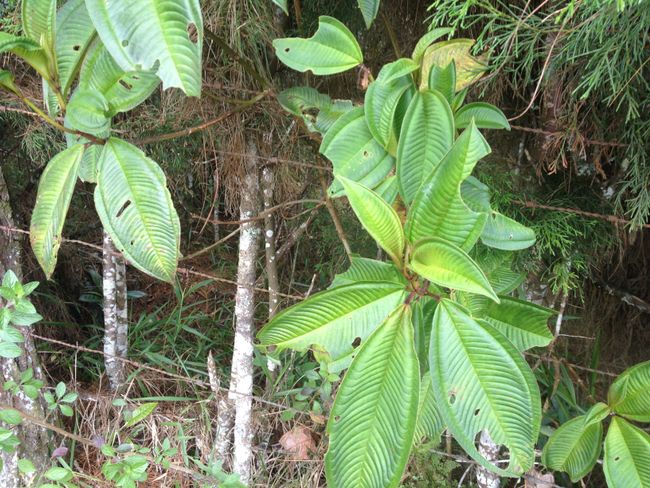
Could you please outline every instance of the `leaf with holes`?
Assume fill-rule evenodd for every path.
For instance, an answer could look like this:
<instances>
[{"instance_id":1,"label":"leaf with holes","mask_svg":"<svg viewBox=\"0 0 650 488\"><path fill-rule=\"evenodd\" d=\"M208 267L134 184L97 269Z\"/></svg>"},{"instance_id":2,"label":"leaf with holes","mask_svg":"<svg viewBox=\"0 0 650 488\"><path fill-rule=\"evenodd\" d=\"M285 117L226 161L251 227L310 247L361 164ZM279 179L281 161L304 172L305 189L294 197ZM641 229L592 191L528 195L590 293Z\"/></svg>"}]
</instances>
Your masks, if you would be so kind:
<instances>
[{"instance_id":1,"label":"leaf with holes","mask_svg":"<svg viewBox=\"0 0 650 488\"><path fill-rule=\"evenodd\" d=\"M444 420L437 406L435 397L433 392L431 378L431 374L425 374L421 380L418 410L418 415L414 438L415 442L419 442L425 438L436 443L440 442L440 437L445 428Z\"/></svg>"},{"instance_id":2,"label":"leaf with holes","mask_svg":"<svg viewBox=\"0 0 650 488\"><path fill-rule=\"evenodd\" d=\"M394 166L394 160L373 137L367 125L363 107L358 107L347 112L338 119L326 134L320 147L320 152L332 162L335 177L342 176L372 189L383 181ZM336 197L344 195L341 183L335 180L329 190L330 195Z\"/></svg>"},{"instance_id":3,"label":"leaf with holes","mask_svg":"<svg viewBox=\"0 0 650 488\"><path fill-rule=\"evenodd\" d=\"M328 75L342 72L357 66L363 62L363 56L359 44L347 27L335 18L327 16L319 16L319 30L309 39L297 38L286 38L273 40L273 44L277 56L284 64L295 70L302 72L310 70L316 75Z\"/></svg>"},{"instance_id":4,"label":"leaf with holes","mask_svg":"<svg viewBox=\"0 0 650 488\"><path fill-rule=\"evenodd\" d=\"M535 232L531 229L493 210L488 216L484 227L480 237L484 245L498 249L510 251L521 250L528 248L535 244L536 240Z\"/></svg>"},{"instance_id":5,"label":"leaf with holes","mask_svg":"<svg viewBox=\"0 0 650 488\"><path fill-rule=\"evenodd\" d=\"M370 29L377 15L379 8L380 4L380 0L357 0L358 6L363 16L367 29Z\"/></svg>"},{"instance_id":6,"label":"leaf with holes","mask_svg":"<svg viewBox=\"0 0 650 488\"><path fill-rule=\"evenodd\" d=\"M650 361L646 361L630 368L621 374L609 388L608 397L608 403L612 411L629 419L642 422L650 422Z\"/></svg>"},{"instance_id":7,"label":"leaf with holes","mask_svg":"<svg viewBox=\"0 0 650 488\"><path fill-rule=\"evenodd\" d=\"M493 129L503 129L510 130L510 126L508 121L503 112L492 104L480 102L475 102L466 105L458 110L455 115L456 128L466 128L471 122L473 118L478 128Z\"/></svg>"},{"instance_id":8,"label":"leaf with holes","mask_svg":"<svg viewBox=\"0 0 650 488\"><path fill-rule=\"evenodd\" d=\"M418 69L418 65L409 59L401 59L385 65L381 70L376 80L371 83L366 92L364 106L366 120L371 133L379 143L394 154L397 142L395 115L398 105L404 94L407 90L415 91L415 87L411 73Z\"/></svg>"},{"instance_id":9,"label":"leaf with holes","mask_svg":"<svg viewBox=\"0 0 650 488\"><path fill-rule=\"evenodd\" d=\"M365 229L396 263L401 263L404 254L405 240L401 222L397 212L376 193L364 186L346 178L339 176L339 180L342 184L351 206Z\"/></svg>"},{"instance_id":10,"label":"leaf with holes","mask_svg":"<svg viewBox=\"0 0 650 488\"><path fill-rule=\"evenodd\" d=\"M113 116L117 113L129 111L147 99L159 84L159 80L153 71L138 71L124 72L113 59L106 49L100 42L93 46L86 59L80 75L79 84L80 89L99 92L105 97L109 107L108 115Z\"/></svg>"},{"instance_id":11,"label":"leaf with holes","mask_svg":"<svg viewBox=\"0 0 650 488\"><path fill-rule=\"evenodd\" d=\"M431 174L427 176L417 192L408 214L405 229L407 238L413 243L430 236L440 237L465 250L470 250L481 234L486 220L485 214L474 212L463 201L461 195L461 183L471 172L477 161L491 152L488 144L475 126L471 126L459 136L451 149L444 157Z\"/></svg>"},{"instance_id":12,"label":"leaf with holes","mask_svg":"<svg viewBox=\"0 0 650 488\"><path fill-rule=\"evenodd\" d=\"M178 87L188 96L199 96L201 91L201 58L203 38L203 23L198 0L86 0L86 6L99 36L111 55L123 71L128 72L154 70L163 83L163 88Z\"/></svg>"},{"instance_id":13,"label":"leaf with holes","mask_svg":"<svg viewBox=\"0 0 650 488\"><path fill-rule=\"evenodd\" d=\"M573 483L577 482L592 470L595 465L602 448L603 431L602 422L587 424L585 416L579 416L561 425L550 437L543 450L542 457L542 462L547 468L568 473Z\"/></svg>"},{"instance_id":14,"label":"leaf with holes","mask_svg":"<svg viewBox=\"0 0 650 488\"><path fill-rule=\"evenodd\" d=\"M613 417L606 436L604 447L604 459L603 468L609 488L650 488L650 435L621 418Z\"/></svg>"},{"instance_id":15,"label":"leaf with holes","mask_svg":"<svg viewBox=\"0 0 650 488\"><path fill-rule=\"evenodd\" d=\"M82 61L91 43L95 37L95 29L86 9L85 0L70 0L60 9L57 15L56 52L60 88L64 97L68 95L73 82L81 66Z\"/></svg>"},{"instance_id":16,"label":"leaf with holes","mask_svg":"<svg viewBox=\"0 0 650 488\"><path fill-rule=\"evenodd\" d=\"M47 278L51 276L56 265L58 249L61 243L63 226L72 196L76 182L78 169L84 150L83 145L75 145L56 155L47 165L40 180L34 209L32 213L30 229L30 240L33 251Z\"/></svg>"},{"instance_id":17,"label":"leaf with holes","mask_svg":"<svg viewBox=\"0 0 650 488\"><path fill-rule=\"evenodd\" d=\"M349 268L346 272L336 275L334 280L329 288L331 289L345 285L362 282L375 282L394 283L400 285L406 286L407 282L405 278L393 264L362 257L355 256L351 258L351 264Z\"/></svg>"},{"instance_id":18,"label":"leaf with holes","mask_svg":"<svg viewBox=\"0 0 650 488\"><path fill-rule=\"evenodd\" d=\"M47 50L53 48L55 44L56 22L56 16L57 0L22 0L22 10L21 15L23 31L26 36L35 41Z\"/></svg>"},{"instance_id":19,"label":"leaf with holes","mask_svg":"<svg viewBox=\"0 0 650 488\"><path fill-rule=\"evenodd\" d=\"M407 295L404 285L393 283L369 282L360 282L321 292L281 312L261 329L257 336L263 346L275 346L278 351L290 348L301 352L313 345L318 345L329 353L332 358L337 358L353 350L352 344L357 337L364 341L370 334Z\"/></svg>"},{"instance_id":20,"label":"leaf with holes","mask_svg":"<svg viewBox=\"0 0 650 488\"><path fill-rule=\"evenodd\" d=\"M397 171L400 187L400 192L405 202L410 203L415 196L422 182L437 166L452 146L454 134L453 116L448 103L441 94L437 92L426 91L416 93L409 105L402 124L397 150Z\"/></svg>"},{"instance_id":21,"label":"leaf with holes","mask_svg":"<svg viewBox=\"0 0 650 488\"><path fill-rule=\"evenodd\" d=\"M458 92L480 79L487 69L487 65L481 60L471 55L470 52L475 42L470 39L453 39L451 40L439 42L428 47L425 52L422 58L421 79L420 88L424 90L427 86L431 69L435 66L441 67L448 66L450 62L454 61L456 72L456 82L455 91Z\"/></svg>"},{"instance_id":22,"label":"leaf with holes","mask_svg":"<svg viewBox=\"0 0 650 488\"><path fill-rule=\"evenodd\" d=\"M102 223L114 242L116 247L136 268L159 279L169 282L173 282L179 257L180 223L167 188L164 174L158 165L133 145L116 138L111 138L106 142L97 165L97 184L94 195L95 205Z\"/></svg>"},{"instance_id":23,"label":"leaf with holes","mask_svg":"<svg viewBox=\"0 0 650 488\"><path fill-rule=\"evenodd\" d=\"M485 274L469 255L454 245L439 238L430 238L419 241L416 245L411 255L409 267L414 272L438 285L457 290L480 294L499 302L499 298L494 292Z\"/></svg>"},{"instance_id":24,"label":"leaf with holes","mask_svg":"<svg viewBox=\"0 0 650 488\"><path fill-rule=\"evenodd\" d=\"M434 394L445 423L464 450L485 468L502 476L516 476L532 467L535 457L534 449L540 429L541 419L540 393L533 373L519 352L506 337L497 330L487 325L482 325L470 317L461 306L446 299L442 299L435 311L429 354L429 358ZM475 438L481 430L486 430L497 445L505 445L509 451L510 462L507 469L499 468L485 459L475 446Z\"/></svg>"},{"instance_id":25,"label":"leaf with holes","mask_svg":"<svg viewBox=\"0 0 650 488\"><path fill-rule=\"evenodd\" d=\"M548 327L547 322L550 317L556 313L554 311L529 302L501 295L499 304L492 302L488 304L481 317L502 333L521 351L534 347L545 347L553 340L553 335Z\"/></svg>"},{"instance_id":26,"label":"leaf with holes","mask_svg":"<svg viewBox=\"0 0 650 488\"><path fill-rule=\"evenodd\" d=\"M330 446L325 458L326 473L328 485L333 488L362 487L373 488L397 487L406 465L412 444L417 413L419 385L419 368L413 345L413 329L408 308L400 306L375 331L361 346L340 387L330 414L327 429L330 440Z\"/></svg>"}]
</instances>

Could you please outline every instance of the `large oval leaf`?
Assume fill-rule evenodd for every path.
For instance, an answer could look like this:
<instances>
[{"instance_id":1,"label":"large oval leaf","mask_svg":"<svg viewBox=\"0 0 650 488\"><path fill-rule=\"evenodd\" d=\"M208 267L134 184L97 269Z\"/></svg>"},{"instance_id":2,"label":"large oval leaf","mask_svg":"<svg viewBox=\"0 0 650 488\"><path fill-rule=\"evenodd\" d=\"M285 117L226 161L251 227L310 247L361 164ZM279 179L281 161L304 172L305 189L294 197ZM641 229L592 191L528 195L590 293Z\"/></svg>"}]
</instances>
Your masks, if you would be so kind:
<instances>
[{"instance_id":1,"label":"large oval leaf","mask_svg":"<svg viewBox=\"0 0 650 488\"><path fill-rule=\"evenodd\" d=\"M602 422L587 424L585 416L579 416L563 424L551 435L543 450L542 457L542 462L547 468L557 471L567 472L573 482L577 482L592 470L601 452L603 432Z\"/></svg>"},{"instance_id":2,"label":"large oval leaf","mask_svg":"<svg viewBox=\"0 0 650 488\"><path fill-rule=\"evenodd\" d=\"M395 266L391 263L356 256L351 257L351 264L349 268L346 272L336 275L330 287L330 289L354 283L363 282L385 282L398 284L405 287L408 283L405 278Z\"/></svg>"},{"instance_id":3,"label":"large oval leaf","mask_svg":"<svg viewBox=\"0 0 650 488\"><path fill-rule=\"evenodd\" d=\"M435 66L442 67L448 66L450 62L454 61L456 72L456 84L455 91L458 92L478 80L486 71L487 65L477 58L469 54L475 42L470 39L451 39L451 40L439 42L428 47L425 52L422 58L421 79L420 88L423 89L427 86L431 69Z\"/></svg>"},{"instance_id":4,"label":"large oval leaf","mask_svg":"<svg viewBox=\"0 0 650 488\"><path fill-rule=\"evenodd\" d=\"M456 303L443 299L436 308L429 352L432 383L436 400L446 424L456 439L466 452L486 468L503 476L514 476L531 468L535 459L534 449L541 423L540 393L533 373L516 348L497 329L477 323ZM478 451L475 445L476 435L485 429L497 445L506 445L510 454L510 462L506 471L488 462Z\"/></svg>"},{"instance_id":5,"label":"large oval leaf","mask_svg":"<svg viewBox=\"0 0 650 488\"><path fill-rule=\"evenodd\" d=\"M364 103L365 116L370 130L377 141L388 150L394 150L397 143L394 120L396 110L402 96L407 89L414 89L414 83L410 73L417 69L418 65L409 59L401 59L383 66L376 80L370 84L366 92Z\"/></svg>"},{"instance_id":6,"label":"large oval leaf","mask_svg":"<svg viewBox=\"0 0 650 488\"><path fill-rule=\"evenodd\" d=\"M352 68L363 62L362 52L356 39L346 26L336 19L328 16L320 16L319 21L319 27L316 33L309 39L295 38L274 39L273 44L276 54L281 61L292 69L302 72L310 70L316 75L327 75L342 72Z\"/></svg>"},{"instance_id":7,"label":"large oval leaf","mask_svg":"<svg viewBox=\"0 0 650 488\"><path fill-rule=\"evenodd\" d=\"M157 68L156 74L163 81L163 88L176 87L181 89L189 96L199 96L201 91L201 59L203 36L203 24L198 0L86 0L86 5L91 18L102 41L119 66L126 72L147 70Z\"/></svg>"},{"instance_id":8,"label":"large oval leaf","mask_svg":"<svg viewBox=\"0 0 650 488\"><path fill-rule=\"evenodd\" d=\"M422 182L437 166L452 145L454 134L453 116L448 103L440 93L429 91L416 93L412 99L403 120L397 151L397 173L399 180L401 194L405 202L410 204Z\"/></svg>"},{"instance_id":9,"label":"large oval leaf","mask_svg":"<svg viewBox=\"0 0 650 488\"><path fill-rule=\"evenodd\" d=\"M327 429L330 439L330 446L325 458L328 486L335 488L361 487L370 488L389 488L398 486L411 449L417 414L419 385L419 366L413 346L413 331L408 308L401 307L385 320L360 348L339 389L329 419Z\"/></svg>"},{"instance_id":10,"label":"large oval leaf","mask_svg":"<svg viewBox=\"0 0 650 488\"><path fill-rule=\"evenodd\" d=\"M510 251L521 250L525 249L535 244L536 240L535 232L531 229L497 212L493 211L488 216L484 227L480 237L482 242L486 245L493 248Z\"/></svg>"},{"instance_id":11,"label":"large oval leaf","mask_svg":"<svg viewBox=\"0 0 650 488\"><path fill-rule=\"evenodd\" d=\"M475 102L466 105L458 110L455 115L456 128L463 128L468 127L473 119L477 127L489 129L503 129L510 130L510 126L508 121L502 111L492 104L480 102Z\"/></svg>"},{"instance_id":12,"label":"large oval leaf","mask_svg":"<svg viewBox=\"0 0 650 488\"><path fill-rule=\"evenodd\" d=\"M40 179L35 206L32 213L30 229L30 240L33 251L47 278L51 277L56 264L58 251L62 238L61 234L76 182L79 165L84 152L83 145L75 145L58 154L48 163Z\"/></svg>"},{"instance_id":13,"label":"large oval leaf","mask_svg":"<svg viewBox=\"0 0 650 488\"><path fill-rule=\"evenodd\" d=\"M263 346L276 346L279 351L287 348L302 351L313 345L318 345L329 353L332 358L337 358L353 350L352 344L357 337L364 341L370 334L406 296L405 286L394 283L361 282L339 287L316 294L307 300L297 304L281 312L260 330L257 336Z\"/></svg>"},{"instance_id":14,"label":"large oval leaf","mask_svg":"<svg viewBox=\"0 0 650 488\"><path fill-rule=\"evenodd\" d=\"M650 488L650 435L620 418L614 416L607 433L604 448L604 459L603 468L609 488Z\"/></svg>"},{"instance_id":15,"label":"large oval leaf","mask_svg":"<svg viewBox=\"0 0 650 488\"><path fill-rule=\"evenodd\" d=\"M419 442L424 438L435 442L439 442L441 434L446 428L441 414L438 408L432 387L431 374L425 374L421 380L418 410L418 419L416 425L414 438L415 442Z\"/></svg>"},{"instance_id":16,"label":"large oval leaf","mask_svg":"<svg viewBox=\"0 0 650 488\"><path fill-rule=\"evenodd\" d=\"M459 136L451 149L430 175L426 176L424 181L415 195L413 203L409 211L406 226L406 235L411 242L415 242L422 238L436 236L444 239L466 250L470 250L481 234L487 217L483 214L475 212L465 205L461 197L461 183L471 172L478 160L491 152L489 146L476 127L472 125Z\"/></svg>"},{"instance_id":17,"label":"large oval leaf","mask_svg":"<svg viewBox=\"0 0 650 488\"><path fill-rule=\"evenodd\" d=\"M487 278L479 266L464 251L450 243L438 238L431 238L419 241L412 253L409 265L410 269L434 283L438 285L462 291L472 292L491 298L498 303L499 299L493 290Z\"/></svg>"},{"instance_id":18,"label":"large oval leaf","mask_svg":"<svg viewBox=\"0 0 650 488\"><path fill-rule=\"evenodd\" d=\"M179 257L180 223L167 188L164 174L158 165L136 147L122 140L111 138L105 144L97 164L97 185L94 196L95 205L104 228L110 235L117 249L137 268L144 272L167 282L173 282Z\"/></svg>"},{"instance_id":19,"label":"large oval leaf","mask_svg":"<svg viewBox=\"0 0 650 488\"><path fill-rule=\"evenodd\" d=\"M400 264L403 258L405 246L405 238L400 219L395 210L378 195L373 191L358 183L343 177L339 177L352 208L366 230L396 263Z\"/></svg>"},{"instance_id":20,"label":"large oval leaf","mask_svg":"<svg viewBox=\"0 0 650 488\"><path fill-rule=\"evenodd\" d=\"M86 58L79 78L79 89L94 91L101 93L105 98L109 107L108 114L112 116L120 112L125 112L132 109L147 99L159 84L159 80L153 71L142 71L124 72L113 59L104 46L100 43L96 43Z\"/></svg>"},{"instance_id":21,"label":"large oval leaf","mask_svg":"<svg viewBox=\"0 0 650 488\"><path fill-rule=\"evenodd\" d=\"M85 0L69 0L59 11L57 15L56 52L60 88L63 95L67 96L80 67L82 60L95 36L95 29L86 9Z\"/></svg>"},{"instance_id":22,"label":"large oval leaf","mask_svg":"<svg viewBox=\"0 0 650 488\"><path fill-rule=\"evenodd\" d=\"M612 410L618 414L630 419L642 422L650 422L650 360L636 365L622 373L609 388L608 397L608 403Z\"/></svg>"},{"instance_id":23,"label":"large oval leaf","mask_svg":"<svg viewBox=\"0 0 650 488\"><path fill-rule=\"evenodd\" d=\"M56 28L56 16L57 0L22 0L22 10L21 15L23 31L26 36L40 44L47 49L53 48L54 44Z\"/></svg>"},{"instance_id":24,"label":"large oval leaf","mask_svg":"<svg viewBox=\"0 0 650 488\"><path fill-rule=\"evenodd\" d=\"M351 110L340 117L332 126L323 139L320 150L332 163L335 176L341 176L360 183L369 188L373 188L382 182L394 166L394 160L373 137L367 126L363 106ZM344 191L339 181L334 181L330 188L330 195L335 196L341 196Z\"/></svg>"},{"instance_id":25,"label":"large oval leaf","mask_svg":"<svg viewBox=\"0 0 650 488\"><path fill-rule=\"evenodd\" d=\"M542 347L548 345L553 339L553 335L549 329L547 323L549 317L553 315L555 311L528 302L501 295L499 304L491 302L483 312L481 317L502 333L521 351L534 347Z\"/></svg>"}]
</instances>

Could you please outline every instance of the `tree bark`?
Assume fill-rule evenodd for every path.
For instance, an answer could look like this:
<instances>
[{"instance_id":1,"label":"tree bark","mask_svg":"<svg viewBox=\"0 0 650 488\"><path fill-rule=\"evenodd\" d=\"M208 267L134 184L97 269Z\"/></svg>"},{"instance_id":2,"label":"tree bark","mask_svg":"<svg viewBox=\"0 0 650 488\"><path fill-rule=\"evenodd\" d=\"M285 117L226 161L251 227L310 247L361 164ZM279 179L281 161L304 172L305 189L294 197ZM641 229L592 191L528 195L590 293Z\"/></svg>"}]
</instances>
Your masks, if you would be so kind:
<instances>
[{"instance_id":1,"label":"tree bark","mask_svg":"<svg viewBox=\"0 0 650 488\"><path fill-rule=\"evenodd\" d=\"M478 447L479 453L489 461L493 463L497 461L499 457L499 446L494 443L487 431L483 430L480 435ZM478 488L500 488L500 476L478 465L476 478Z\"/></svg>"},{"instance_id":2,"label":"tree bark","mask_svg":"<svg viewBox=\"0 0 650 488\"><path fill-rule=\"evenodd\" d=\"M275 228L273 214L269 210L273 205L273 198L275 181L273 172L271 168L265 167L262 172L263 201L265 214L264 223L265 256L268 291L268 320L273 319L277 313L279 305L279 283L276 254L275 235ZM271 379L274 379L277 364L269 358L267 365Z\"/></svg>"},{"instance_id":3,"label":"tree bark","mask_svg":"<svg viewBox=\"0 0 650 488\"><path fill-rule=\"evenodd\" d=\"M49 467L49 433L41 427L28 423L17 426L3 426L16 432L21 444L14 453L1 452L3 467L0 473L0 485L4 488L17 488L21 486L32 486L36 478ZM20 383L20 374L30 368L37 379L44 380L30 327L18 327L24 337L23 354L15 359L0 358L1 382L12 380ZM19 244L13 233L0 231L0 275L4 277L5 271L12 270L20 280L23 280ZM22 393L16 395L0 390L0 402L28 413L33 416L44 419L44 399L40 396L34 401ZM8 191L4 177L0 168L0 225L10 228L14 227ZM21 475L17 465L18 459L28 459L34 463L36 472L29 475Z\"/></svg>"},{"instance_id":4,"label":"tree bark","mask_svg":"<svg viewBox=\"0 0 650 488\"><path fill-rule=\"evenodd\" d=\"M251 423L252 417L253 362L254 342L254 320L255 302L254 289L256 278L256 264L260 240L260 228L257 220L249 220L258 214L260 205L259 198L260 191L257 164L257 146L253 143L249 143L248 154L246 161L246 174L240 202L240 220L247 221L241 225L239 248L236 299L235 308L235 334L228 401L220 406L215 450L223 449L224 440L223 436L228 434L228 423L234 409L234 418L233 437L234 441L232 471L239 474L242 482L248 484L251 480L253 431Z\"/></svg>"},{"instance_id":5,"label":"tree bark","mask_svg":"<svg viewBox=\"0 0 650 488\"><path fill-rule=\"evenodd\" d=\"M128 321L126 275L125 263L123 258L118 253L109 235L104 231L103 238L103 301L105 334L104 339L105 367L110 386L113 391L117 391L123 386L127 376L126 365L120 358L126 358L128 353Z\"/></svg>"}]
</instances>

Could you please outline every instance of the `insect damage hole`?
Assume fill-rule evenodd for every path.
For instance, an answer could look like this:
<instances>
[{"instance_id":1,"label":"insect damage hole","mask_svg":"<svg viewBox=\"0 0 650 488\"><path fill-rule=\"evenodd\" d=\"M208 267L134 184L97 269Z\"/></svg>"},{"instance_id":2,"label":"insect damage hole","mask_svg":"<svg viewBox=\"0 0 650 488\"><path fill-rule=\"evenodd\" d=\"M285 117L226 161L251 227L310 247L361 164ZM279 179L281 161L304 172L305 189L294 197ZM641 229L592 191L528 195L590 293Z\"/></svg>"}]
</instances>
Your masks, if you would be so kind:
<instances>
[{"instance_id":1,"label":"insect damage hole","mask_svg":"<svg viewBox=\"0 0 650 488\"><path fill-rule=\"evenodd\" d=\"M480 413L480 408L477 408L474 412L474 416L478 416Z\"/></svg>"},{"instance_id":2,"label":"insect damage hole","mask_svg":"<svg viewBox=\"0 0 650 488\"><path fill-rule=\"evenodd\" d=\"M127 90L129 91L132 89L132 85L127 82L124 80L120 79L118 83Z\"/></svg>"},{"instance_id":3,"label":"insect damage hole","mask_svg":"<svg viewBox=\"0 0 650 488\"><path fill-rule=\"evenodd\" d=\"M82 48L81 47L80 45L75 45L72 47L73 51L77 52L78 51Z\"/></svg>"},{"instance_id":4,"label":"insect damage hole","mask_svg":"<svg viewBox=\"0 0 650 488\"><path fill-rule=\"evenodd\" d=\"M198 43L198 31L196 26L193 22L188 24L187 29L188 34L190 41L194 44Z\"/></svg>"},{"instance_id":5,"label":"insect damage hole","mask_svg":"<svg viewBox=\"0 0 650 488\"><path fill-rule=\"evenodd\" d=\"M126 201L119 210L116 215L116 218L120 218L122 215L131 204L132 203L131 200L126 200Z\"/></svg>"},{"instance_id":6,"label":"insect damage hole","mask_svg":"<svg viewBox=\"0 0 650 488\"><path fill-rule=\"evenodd\" d=\"M456 399L456 394L452 392L450 392L449 395L449 404L452 405L455 403Z\"/></svg>"},{"instance_id":7,"label":"insect damage hole","mask_svg":"<svg viewBox=\"0 0 650 488\"><path fill-rule=\"evenodd\" d=\"M354 347L358 347L361 343L361 339L360 337L356 337L351 344L353 348Z\"/></svg>"},{"instance_id":8,"label":"insect damage hole","mask_svg":"<svg viewBox=\"0 0 650 488\"><path fill-rule=\"evenodd\" d=\"M130 42L126 39L123 39L121 43L124 48L128 47L129 43Z\"/></svg>"}]
</instances>

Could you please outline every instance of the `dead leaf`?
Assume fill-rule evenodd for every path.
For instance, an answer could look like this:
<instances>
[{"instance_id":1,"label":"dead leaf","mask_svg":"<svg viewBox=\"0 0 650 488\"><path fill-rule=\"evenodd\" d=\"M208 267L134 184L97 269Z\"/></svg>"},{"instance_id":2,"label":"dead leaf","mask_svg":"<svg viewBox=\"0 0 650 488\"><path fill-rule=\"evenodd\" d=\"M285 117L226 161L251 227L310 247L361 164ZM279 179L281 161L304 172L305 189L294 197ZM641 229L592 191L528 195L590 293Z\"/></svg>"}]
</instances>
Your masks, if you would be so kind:
<instances>
[{"instance_id":1,"label":"dead leaf","mask_svg":"<svg viewBox=\"0 0 650 488\"><path fill-rule=\"evenodd\" d=\"M309 460L309 452L315 450L315 444L311 432L308 428L301 426L296 426L282 436L279 442L283 449L290 453L298 460Z\"/></svg>"}]
</instances>

